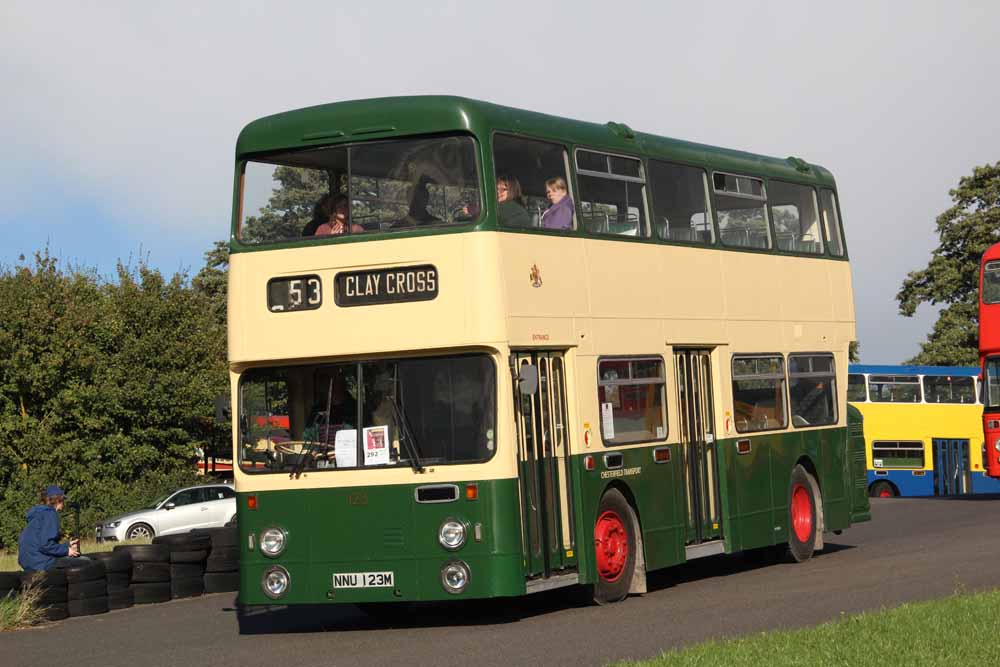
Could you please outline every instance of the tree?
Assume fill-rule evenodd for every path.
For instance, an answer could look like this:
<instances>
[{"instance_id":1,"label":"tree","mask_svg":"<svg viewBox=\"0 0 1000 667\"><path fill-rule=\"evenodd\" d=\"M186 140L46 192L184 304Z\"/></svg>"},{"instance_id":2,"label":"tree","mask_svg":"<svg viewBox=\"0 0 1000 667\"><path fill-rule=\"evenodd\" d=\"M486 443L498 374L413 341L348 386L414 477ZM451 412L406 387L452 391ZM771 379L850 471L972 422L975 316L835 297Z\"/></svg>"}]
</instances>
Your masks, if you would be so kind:
<instances>
[{"instance_id":1,"label":"tree","mask_svg":"<svg viewBox=\"0 0 1000 667\"><path fill-rule=\"evenodd\" d=\"M980 259L987 248L1000 240L1000 163L975 168L971 176L961 178L958 187L949 192L954 204L937 217L937 230L940 242L926 268L909 273L897 295L900 311L905 316L912 316L920 304L946 304L926 341L921 344L921 351L908 363L939 365L976 365L978 361L978 271Z\"/></svg>"},{"instance_id":2,"label":"tree","mask_svg":"<svg viewBox=\"0 0 1000 667\"><path fill-rule=\"evenodd\" d=\"M252 243L256 243L300 237L304 226L312 219L314 207L323 195L330 191L329 175L325 171L285 166L276 166L270 178L278 185L273 190L267 204L259 210L258 215L248 215L242 233L243 240Z\"/></svg>"}]
</instances>

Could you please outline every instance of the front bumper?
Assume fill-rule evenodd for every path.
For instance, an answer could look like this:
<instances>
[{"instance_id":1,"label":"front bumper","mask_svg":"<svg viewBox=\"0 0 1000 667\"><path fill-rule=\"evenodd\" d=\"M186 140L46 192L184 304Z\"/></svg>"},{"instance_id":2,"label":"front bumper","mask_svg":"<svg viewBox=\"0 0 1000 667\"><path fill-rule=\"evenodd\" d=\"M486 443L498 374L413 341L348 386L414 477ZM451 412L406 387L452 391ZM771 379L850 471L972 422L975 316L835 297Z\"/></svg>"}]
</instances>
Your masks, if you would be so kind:
<instances>
[{"instance_id":1,"label":"front bumper","mask_svg":"<svg viewBox=\"0 0 1000 667\"><path fill-rule=\"evenodd\" d=\"M122 528L120 524L117 528L109 528L103 525L95 526L95 534L96 542L100 543L108 541L120 541L121 539L119 532Z\"/></svg>"}]
</instances>

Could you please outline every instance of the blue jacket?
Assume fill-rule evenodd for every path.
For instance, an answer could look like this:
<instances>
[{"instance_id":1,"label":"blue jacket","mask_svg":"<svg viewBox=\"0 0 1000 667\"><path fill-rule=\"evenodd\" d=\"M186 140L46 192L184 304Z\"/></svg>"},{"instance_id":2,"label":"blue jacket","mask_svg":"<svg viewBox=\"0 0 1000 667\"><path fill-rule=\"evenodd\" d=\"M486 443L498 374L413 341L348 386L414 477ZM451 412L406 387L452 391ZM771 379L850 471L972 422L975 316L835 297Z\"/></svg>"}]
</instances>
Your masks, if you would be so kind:
<instances>
[{"instance_id":1,"label":"blue jacket","mask_svg":"<svg viewBox=\"0 0 1000 667\"><path fill-rule=\"evenodd\" d=\"M30 508L27 513L27 524L20 534L18 545L18 562L25 571L49 570L57 558L68 556L69 544L59 544L60 524L58 514L53 507L46 505L37 505Z\"/></svg>"}]
</instances>

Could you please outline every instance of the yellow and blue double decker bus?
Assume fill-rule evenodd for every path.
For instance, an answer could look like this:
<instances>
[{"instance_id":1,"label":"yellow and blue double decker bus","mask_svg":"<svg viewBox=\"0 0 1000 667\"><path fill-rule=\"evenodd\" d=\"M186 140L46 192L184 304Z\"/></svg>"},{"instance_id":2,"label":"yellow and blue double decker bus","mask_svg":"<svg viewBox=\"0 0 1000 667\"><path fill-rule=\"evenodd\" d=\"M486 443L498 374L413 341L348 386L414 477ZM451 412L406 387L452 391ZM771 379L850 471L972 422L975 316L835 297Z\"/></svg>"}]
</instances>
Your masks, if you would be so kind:
<instances>
[{"instance_id":1,"label":"yellow and blue double decker bus","mask_svg":"<svg viewBox=\"0 0 1000 667\"><path fill-rule=\"evenodd\" d=\"M855 337L853 298L835 181L827 170L798 158L772 158L643 134L621 123L591 124L455 97L409 97L334 103L265 117L246 126L237 140L228 305L238 515L241 538L241 603L379 603L512 596L577 584L590 585L596 600L608 603L645 590L647 572L711 555L776 545L801 562L823 547L825 534L870 519L859 421L850 419L846 401L848 346Z\"/></svg>"},{"instance_id":2,"label":"yellow and blue double decker bus","mask_svg":"<svg viewBox=\"0 0 1000 667\"><path fill-rule=\"evenodd\" d=\"M878 497L907 496L942 496L1000 492L1000 481L986 476L983 461L982 405L978 379L979 369L974 367L852 365L849 370L848 401L863 414L869 494Z\"/></svg>"}]
</instances>

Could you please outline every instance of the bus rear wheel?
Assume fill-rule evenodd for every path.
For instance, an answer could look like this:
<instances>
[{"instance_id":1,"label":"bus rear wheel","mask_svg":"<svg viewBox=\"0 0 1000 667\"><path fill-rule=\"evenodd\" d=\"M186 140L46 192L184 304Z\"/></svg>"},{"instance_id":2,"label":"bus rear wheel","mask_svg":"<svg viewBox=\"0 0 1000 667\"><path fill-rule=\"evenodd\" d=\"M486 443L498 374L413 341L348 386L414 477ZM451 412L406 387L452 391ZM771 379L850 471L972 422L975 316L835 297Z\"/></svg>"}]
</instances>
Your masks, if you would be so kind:
<instances>
[{"instance_id":1,"label":"bus rear wheel","mask_svg":"<svg viewBox=\"0 0 1000 667\"><path fill-rule=\"evenodd\" d=\"M815 547L817 524L817 514L818 491L814 495L813 488L818 490L818 486L807 471L800 465L796 465L792 471L789 489L789 525L788 552L796 562L803 562L812 557Z\"/></svg>"},{"instance_id":2,"label":"bus rear wheel","mask_svg":"<svg viewBox=\"0 0 1000 667\"><path fill-rule=\"evenodd\" d=\"M872 484L869 491L870 497L876 497L885 498L894 497L896 494L891 484L885 481L880 480Z\"/></svg>"},{"instance_id":3,"label":"bus rear wheel","mask_svg":"<svg viewBox=\"0 0 1000 667\"><path fill-rule=\"evenodd\" d=\"M595 559L597 570L597 580L594 586L593 599L599 604L618 602L626 597L630 589L635 568L637 540L635 532L637 524L631 507L622 494L617 489L610 489L603 495L598 508L594 531Z\"/></svg>"}]
</instances>

